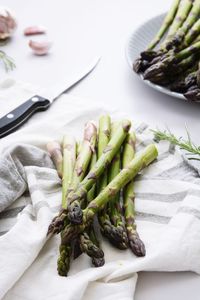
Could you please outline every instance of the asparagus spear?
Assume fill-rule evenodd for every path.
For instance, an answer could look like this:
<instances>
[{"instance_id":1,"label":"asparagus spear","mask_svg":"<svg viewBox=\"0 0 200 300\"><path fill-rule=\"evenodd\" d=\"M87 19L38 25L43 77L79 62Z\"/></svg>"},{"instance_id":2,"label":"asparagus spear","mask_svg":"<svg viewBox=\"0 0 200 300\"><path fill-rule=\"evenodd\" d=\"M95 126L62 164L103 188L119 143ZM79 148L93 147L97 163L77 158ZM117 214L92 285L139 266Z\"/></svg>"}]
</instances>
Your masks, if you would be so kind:
<instances>
[{"instance_id":1,"label":"asparagus spear","mask_svg":"<svg viewBox=\"0 0 200 300\"><path fill-rule=\"evenodd\" d=\"M74 170L76 154L76 143L74 139L74 138L65 135L63 139L63 160L62 158L63 163L63 167L62 188L62 206L63 210L65 210L67 205L66 200L66 196L68 188L69 189L72 179L72 175ZM67 276L69 270L70 264L70 259L72 252L72 247L70 242L65 244L60 245L59 250L59 256L57 262L57 266L58 274L62 276Z\"/></svg>"},{"instance_id":2,"label":"asparagus spear","mask_svg":"<svg viewBox=\"0 0 200 300\"><path fill-rule=\"evenodd\" d=\"M89 235L90 235L90 238L93 243L94 244L98 247L100 247L99 242L97 238L96 231L95 233L94 225L91 226L93 227L91 227ZM92 258L92 263L95 267L99 267L104 265L105 263L104 255L101 257L97 257L99 258L93 257Z\"/></svg>"},{"instance_id":3,"label":"asparagus spear","mask_svg":"<svg viewBox=\"0 0 200 300\"><path fill-rule=\"evenodd\" d=\"M62 187L62 208L65 209L67 208L66 201L66 199L67 191L71 183L74 170L75 163L76 157L76 143L74 139L74 138L65 135L63 138L63 168Z\"/></svg>"},{"instance_id":4,"label":"asparagus spear","mask_svg":"<svg viewBox=\"0 0 200 300\"><path fill-rule=\"evenodd\" d=\"M121 234L111 222L108 214L107 213L107 206L104 206L100 211L98 215L99 222L101 231L105 236L109 238L109 240L113 242L114 243L121 241ZM102 116L99 121L99 130L98 151L98 158L100 158L109 141L110 136L111 126L110 117L106 115L107 116ZM101 192L106 186L108 182L107 173L107 169L100 178L98 186L98 192Z\"/></svg>"},{"instance_id":5,"label":"asparagus spear","mask_svg":"<svg viewBox=\"0 0 200 300\"><path fill-rule=\"evenodd\" d=\"M185 37L183 43L183 48L187 47L192 44L193 41L195 41L195 39L199 36L200 32L200 20L199 18L188 32Z\"/></svg>"},{"instance_id":6,"label":"asparagus spear","mask_svg":"<svg viewBox=\"0 0 200 300\"><path fill-rule=\"evenodd\" d=\"M159 30L156 35L147 48L147 50L151 50L155 48L155 47L160 41L168 29L170 25L171 25L173 21L179 6L180 2L180 0L174 0L171 7L169 11L164 19L164 20Z\"/></svg>"},{"instance_id":7,"label":"asparagus spear","mask_svg":"<svg viewBox=\"0 0 200 300\"><path fill-rule=\"evenodd\" d=\"M104 115L100 117L99 122L98 142L98 159L99 159L107 145L110 139L111 124L111 120L109 115ZM104 173L100 178L98 184L98 192L102 190L107 184L107 171L106 169Z\"/></svg>"},{"instance_id":8,"label":"asparagus spear","mask_svg":"<svg viewBox=\"0 0 200 300\"><path fill-rule=\"evenodd\" d=\"M51 157L56 168L58 174L60 178L62 178L62 174L63 170L62 171L63 165L63 158L62 151L61 147L59 143L55 141L54 141L47 143L47 150L49 153Z\"/></svg>"},{"instance_id":9,"label":"asparagus spear","mask_svg":"<svg viewBox=\"0 0 200 300\"><path fill-rule=\"evenodd\" d=\"M127 249L128 241L128 239L122 216L122 212L120 204L120 192L118 192L114 198L108 203L109 208L108 212L113 225L114 225L121 236L121 241L119 242L115 241L115 244L118 248L123 249ZM111 165L110 165L108 177L110 183L119 173L120 171L120 150L115 156L112 161ZM118 127L119 123L116 122L112 124L111 131L111 135L112 137L115 133Z\"/></svg>"},{"instance_id":10,"label":"asparagus spear","mask_svg":"<svg viewBox=\"0 0 200 300\"><path fill-rule=\"evenodd\" d=\"M90 224L93 219L94 215L119 192L121 188L122 188L138 174L141 170L147 166L156 159L158 154L156 146L153 144L147 146L144 150L139 152L126 168L121 171L94 200L90 202L86 209L83 212L83 223L80 225L67 225L63 231L62 239L63 243L65 243L75 238L79 233L83 232L86 227Z\"/></svg>"},{"instance_id":11,"label":"asparagus spear","mask_svg":"<svg viewBox=\"0 0 200 300\"><path fill-rule=\"evenodd\" d=\"M68 207L68 216L69 220L73 223L80 223L82 219L82 212L80 204L80 201L71 197L71 196L76 189L78 185L83 179L87 170L90 161L95 148L97 135L97 131L96 127L93 122L88 122L86 125L84 132L84 138L83 143L81 147L81 151L78 157L76 162L75 169L73 177L73 187L67 197L69 202Z\"/></svg>"},{"instance_id":12,"label":"asparagus spear","mask_svg":"<svg viewBox=\"0 0 200 300\"><path fill-rule=\"evenodd\" d=\"M93 224L91 224L90 228L83 233L80 234L78 239L76 240L75 247L75 258L81 254L83 252L84 252L89 256L92 258L92 263L96 266L100 266L103 264L104 260L104 254L102 250L100 249L99 244L95 235L94 228ZM87 203L88 203L94 199L95 191L95 185L93 185L93 186L90 190L87 195L87 201L86 205L87 207ZM95 164L96 160L96 150L93 154L90 165L89 170ZM85 204L85 201L83 203Z\"/></svg>"},{"instance_id":13,"label":"asparagus spear","mask_svg":"<svg viewBox=\"0 0 200 300\"><path fill-rule=\"evenodd\" d=\"M126 226L129 242L130 247L133 253L137 256L145 256L145 247L137 232L136 228L135 217L135 207L134 202L135 198L134 191L134 181L132 180L124 187L123 192L124 213ZM128 136L124 145L122 161L123 168L126 168L131 160L134 158L135 154L135 149L136 137L134 132L131 132Z\"/></svg>"},{"instance_id":14,"label":"asparagus spear","mask_svg":"<svg viewBox=\"0 0 200 300\"><path fill-rule=\"evenodd\" d=\"M177 47L178 46L181 44L183 39L185 35L188 31L193 25L197 20L200 14L200 0L195 0L193 4L192 8L189 14L182 27L181 26L175 35L172 39L172 40L168 42L166 48L169 49L170 49L175 46Z\"/></svg>"}]
</instances>

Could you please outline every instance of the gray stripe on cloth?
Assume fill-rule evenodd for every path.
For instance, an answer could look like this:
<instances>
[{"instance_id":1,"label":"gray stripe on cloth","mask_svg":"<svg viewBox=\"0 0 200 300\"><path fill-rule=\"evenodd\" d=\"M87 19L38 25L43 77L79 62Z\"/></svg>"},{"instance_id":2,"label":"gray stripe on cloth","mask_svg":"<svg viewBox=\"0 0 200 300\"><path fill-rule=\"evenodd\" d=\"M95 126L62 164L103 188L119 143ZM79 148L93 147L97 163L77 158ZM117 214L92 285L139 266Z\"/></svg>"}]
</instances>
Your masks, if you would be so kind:
<instances>
[{"instance_id":1,"label":"gray stripe on cloth","mask_svg":"<svg viewBox=\"0 0 200 300\"><path fill-rule=\"evenodd\" d=\"M182 161L175 166L164 171L158 174L157 176L161 178L168 178L177 180L181 180L194 181L194 179L199 177L198 173L190 166L183 161Z\"/></svg>"},{"instance_id":2,"label":"gray stripe on cloth","mask_svg":"<svg viewBox=\"0 0 200 300\"><path fill-rule=\"evenodd\" d=\"M194 208L192 208L188 206L183 206L179 208L177 212L178 213L184 213L192 215L197 218L200 219L200 211Z\"/></svg>"},{"instance_id":3,"label":"gray stripe on cloth","mask_svg":"<svg viewBox=\"0 0 200 300\"><path fill-rule=\"evenodd\" d=\"M167 179L180 180L189 182L193 182L198 178L199 178L198 172L196 171L190 166L183 161L173 167L165 170L153 176L151 174L151 176L144 174L140 174L135 177L134 181L149 180L163 180Z\"/></svg>"},{"instance_id":4,"label":"gray stripe on cloth","mask_svg":"<svg viewBox=\"0 0 200 300\"><path fill-rule=\"evenodd\" d=\"M163 202L170 202L168 203L175 202L179 202L183 200L186 196L187 195L187 191L183 191L179 192L170 194L150 193L135 193L136 198L144 200L149 200Z\"/></svg>"},{"instance_id":5,"label":"gray stripe on cloth","mask_svg":"<svg viewBox=\"0 0 200 300\"><path fill-rule=\"evenodd\" d=\"M0 213L0 219L12 218L17 216L19 212L21 212L24 208L26 206L21 206L19 207L11 209L8 209Z\"/></svg>"},{"instance_id":6,"label":"gray stripe on cloth","mask_svg":"<svg viewBox=\"0 0 200 300\"><path fill-rule=\"evenodd\" d=\"M136 220L146 221L156 223L165 224L169 223L169 222L171 218L171 217L162 216L148 213L140 212L137 211L136 214Z\"/></svg>"}]
</instances>

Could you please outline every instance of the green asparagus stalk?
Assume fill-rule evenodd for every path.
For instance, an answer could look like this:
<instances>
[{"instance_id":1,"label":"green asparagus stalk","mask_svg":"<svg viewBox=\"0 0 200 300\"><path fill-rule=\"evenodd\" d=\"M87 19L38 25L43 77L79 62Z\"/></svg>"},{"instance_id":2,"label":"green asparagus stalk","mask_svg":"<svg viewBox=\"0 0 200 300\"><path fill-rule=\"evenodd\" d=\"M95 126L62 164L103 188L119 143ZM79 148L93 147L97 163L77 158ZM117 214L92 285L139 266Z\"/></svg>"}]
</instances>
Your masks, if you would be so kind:
<instances>
[{"instance_id":1,"label":"green asparagus stalk","mask_svg":"<svg viewBox=\"0 0 200 300\"><path fill-rule=\"evenodd\" d=\"M100 211L98 217L101 231L112 243L116 244L116 240L118 243L122 241L121 233L117 229L111 222L109 217L107 213L107 206L104 206ZM98 158L100 158L110 139L111 125L110 117L106 115L107 116L102 116L99 121L99 131L98 150ZM100 193L107 185L108 181L107 170L105 170L104 175L100 177L98 187L98 193Z\"/></svg>"},{"instance_id":2,"label":"green asparagus stalk","mask_svg":"<svg viewBox=\"0 0 200 300\"><path fill-rule=\"evenodd\" d=\"M142 257L140 256L145 256L145 248L144 244L140 238L136 229L135 216L135 207L134 202L135 198L134 189L134 181L132 180L124 187L123 192L124 213L127 232L130 247L133 253L137 256ZM125 168L129 165L130 161L134 158L135 154L135 149L136 137L134 132L131 132L128 136L124 145L122 160L123 169L124 168Z\"/></svg>"},{"instance_id":3,"label":"green asparagus stalk","mask_svg":"<svg viewBox=\"0 0 200 300\"><path fill-rule=\"evenodd\" d=\"M113 225L114 225L117 231L121 237L121 241L119 242L115 241L115 245L120 249L127 249L128 241L127 235L122 216L122 212L120 204L120 192L118 192L114 198L108 203L109 209L109 215ZM120 150L114 157L109 169L108 180L110 182L119 174L120 170ZM111 131L111 135L112 137L115 133L118 127L119 124L120 123L116 122L112 124Z\"/></svg>"},{"instance_id":4,"label":"green asparagus stalk","mask_svg":"<svg viewBox=\"0 0 200 300\"><path fill-rule=\"evenodd\" d=\"M80 223L82 219L82 212L80 202L79 200L74 199L71 197L76 189L78 185L83 179L85 175L92 156L92 154L95 150L96 141L97 137L97 131L96 127L93 122L88 122L86 125L84 132L84 138L83 143L81 146L81 151L77 159L75 167L75 170L73 178L73 187L67 197L69 202L68 209L68 216L69 220L73 223L77 223L76 222Z\"/></svg>"},{"instance_id":5,"label":"green asparagus stalk","mask_svg":"<svg viewBox=\"0 0 200 300\"><path fill-rule=\"evenodd\" d=\"M63 139L63 145L62 143L63 151L63 167L62 188L62 209L65 210L67 206L66 199L66 195L71 183L75 164L76 152L76 143L74 139L74 138L65 135ZM65 244L60 245L59 250L59 256L57 262L57 266L58 274L62 276L67 276L70 266L70 260L72 252L72 246L70 242Z\"/></svg>"},{"instance_id":6,"label":"green asparagus stalk","mask_svg":"<svg viewBox=\"0 0 200 300\"><path fill-rule=\"evenodd\" d=\"M158 32L147 48L147 50L151 50L155 48L155 47L160 41L168 29L169 27L172 23L174 19L180 3L180 0L174 0L171 7L169 11L164 19L164 20Z\"/></svg>"},{"instance_id":7,"label":"green asparagus stalk","mask_svg":"<svg viewBox=\"0 0 200 300\"><path fill-rule=\"evenodd\" d=\"M111 124L111 120L109 115L104 115L100 117L99 122L98 142L98 159L100 158L110 139ZM98 192L102 190L107 184L107 171L106 169L104 173L100 178L98 184Z\"/></svg>"},{"instance_id":8,"label":"green asparagus stalk","mask_svg":"<svg viewBox=\"0 0 200 300\"><path fill-rule=\"evenodd\" d=\"M62 208L65 209L67 208L66 201L67 190L68 190L71 183L74 170L75 163L76 157L76 143L74 139L74 138L65 135L63 138L63 168L62 187Z\"/></svg>"},{"instance_id":9,"label":"green asparagus stalk","mask_svg":"<svg viewBox=\"0 0 200 300\"><path fill-rule=\"evenodd\" d=\"M129 164L129 165L120 172L94 200L90 202L86 209L83 212L83 223L80 225L67 225L63 231L62 238L63 244L75 238L79 233L83 232L86 227L89 226L95 214L117 194L120 190L122 188L138 174L142 169L146 167L155 160L158 154L156 146L152 144L148 146L143 150L139 152L135 157Z\"/></svg>"},{"instance_id":10,"label":"green asparagus stalk","mask_svg":"<svg viewBox=\"0 0 200 300\"><path fill-rule=\"evenodd\" d=\"M104 261L104 254L102 250L100 248L96 238L94 241L94 238L95 234L93 224L91 224L90 228L83 233L80 234L79 237L76 241L75 248L75 255L76 257L82 253L80 252L85 252L86 254L92 258L92 263L96 266L101 266ZM87 199L88 203L94 199L95 191L95 185L93 185L93 186L90 190L87 195ZM90 165L89 170L96 162L96 150L93 154ZM84 205L87 206L87 205L88 204Z\"/></svg>"},{"instance_id":11,"label":"green asparagus stalk","mask_svg":"<svg viewBox=\"0 0 200 300\"><path fill-rule=\"evenodd\" d=\"M195 39L199 36L200 32L200 20L199 18L188 32L185 37L183 43L183 48L187 47L192 44L193 41L195 41Z\"/></svg>"},{"instance_id":12,"label":"green asparagus stalk","mask_svg":"<svg viewBox=\"0 0 200 300\"><path fill-rule=\"evenodd\" d=\"M59 143L55 141L54 141L47 143L47 150L52 159L55 166L58 174L61 179L62 177L63 169L62 171L63 165L63 158L62 151L61 147Z\"/></svg>"},{"instance_id":13,"label":"green asparagus stalk","mask_svg":"<svg viewBox=\"0 0 200 300\"><path fill-rule=\"evenodd\" d=\"M94 245L95 244L99 249L100 245L96 234L94 227L93 223L90 229L90 233L89 231L90 238ZM92 263L95 267L99 267L104 265L105 263L104 255L101 257L97 257L99 258L93 257L92 258Z\"/></svg>"},{"instance_id":14,"label":"green asparagus stalk","mask_svg":"<svg viewBox=\"0 0 200 300\"><path fill-rule=\"evenodd\" d=\"M100 244L97 238L96 231L95 233L94 223L92 223L88 231L88 233L90 240L96 248L100 252L101 250L101 255L97 255L99 256L97 257L94 255L91 256L92 260L92 264L96 267L98 267L103 266L105 262L104 258L104 254L102 250L100 248ZM96 184L94 184L87 194L87 204L89 204L95 197L96 188ZM90 165L90 170L94 166L97 160L96 150L93 154Z\"/></svg>"}]
</instances>

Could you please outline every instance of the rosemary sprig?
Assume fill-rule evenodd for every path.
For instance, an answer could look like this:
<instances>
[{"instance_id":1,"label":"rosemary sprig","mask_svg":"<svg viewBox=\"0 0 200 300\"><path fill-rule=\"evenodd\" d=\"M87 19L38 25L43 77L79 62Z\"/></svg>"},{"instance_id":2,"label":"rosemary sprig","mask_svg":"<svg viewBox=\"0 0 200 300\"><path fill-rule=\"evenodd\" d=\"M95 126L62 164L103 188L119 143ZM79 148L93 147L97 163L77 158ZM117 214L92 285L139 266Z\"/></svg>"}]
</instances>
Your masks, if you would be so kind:
<instances>
[{"instance_id":1,"label":"rosemary sprig","mask_svg":"<svg viewBox=\"0 0 200 300\"><path fill-rule=\"evenodd\" d=\"M191 140L190 134L189 133L187 129L186 128L187 135L187 139L183 139L182 137L178 138L168 129L168 130L161 131L159 130L151 130L154 134L154 139L157 143L158 142L162 140L168 141L172 144L178 146L179 146L179 148L184 150L187 151L186 155L190 155L191 154L199 156L199 157L188 157L189 160L198 160L200 161L200 146L196 146Z\"/></svg>"},{"instance_id":2,"label":"rosemary sprig","mask_svg":"<svg viewBox=\"0 0 200 300\"><path fill-rule=\"evenodd\" d=\"M14 62L12 58L7 55L4 51L0 50L0 60L2 61L6 71L9 72L7 71L12 70L16 67Z\"/></svg>"}]
</instances>

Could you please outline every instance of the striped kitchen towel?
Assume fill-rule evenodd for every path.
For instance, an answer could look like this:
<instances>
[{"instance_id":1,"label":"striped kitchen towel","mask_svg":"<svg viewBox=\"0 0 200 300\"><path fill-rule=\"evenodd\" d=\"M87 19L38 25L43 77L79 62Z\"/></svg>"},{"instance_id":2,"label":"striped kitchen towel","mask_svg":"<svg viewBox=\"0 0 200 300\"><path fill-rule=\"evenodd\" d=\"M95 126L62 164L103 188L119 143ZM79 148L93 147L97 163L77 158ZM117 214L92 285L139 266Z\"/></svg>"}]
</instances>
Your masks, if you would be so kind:
<instances>
[{"instance_id":1,"label":"striped kitchen towel","mask_svg":"<svg viewBox=\"0 0 200 300\"><path fill-rule=\"evenodd\" d=\"M14 134L2 140L0 147L1 154L0 163L0 201L1 205L0 222L0 299L7 300L41 300L45 299L54 300L109 300L132 300L136 284L138 271L192 271L200 274L200 240L199 236L200 228L200 180L198 171L191 166L174 147L167 142L161 142L157 145L159 152L158 159L135 178L136 206L136 220L138 231L146 246L146 257L136 258L129 250L121 251L114 248L103 238L102 245L105 255L106 264L100 268L93 268L89 258L84 254L71 263L71 267L68 278L64 278L57 275L56 264L60 239L57 235L47 241L46 234L49 223L59 210L61 202L61 182L45 150L46 142L52 139L59 138L66 132L79 138L80 130L85 122L91 119L97 120L100 114L105 113L105 109L89 101L85 101L65 94L59 100L43 122L38 124L38 116L34 119L21 130ZM146 124L134 125L137 135L137 152L153 141L152 133ZM112 112L112 117L117 118L118 114ZM21 143L9 146L13 142Z\"/></svg>"}]
</instances>

